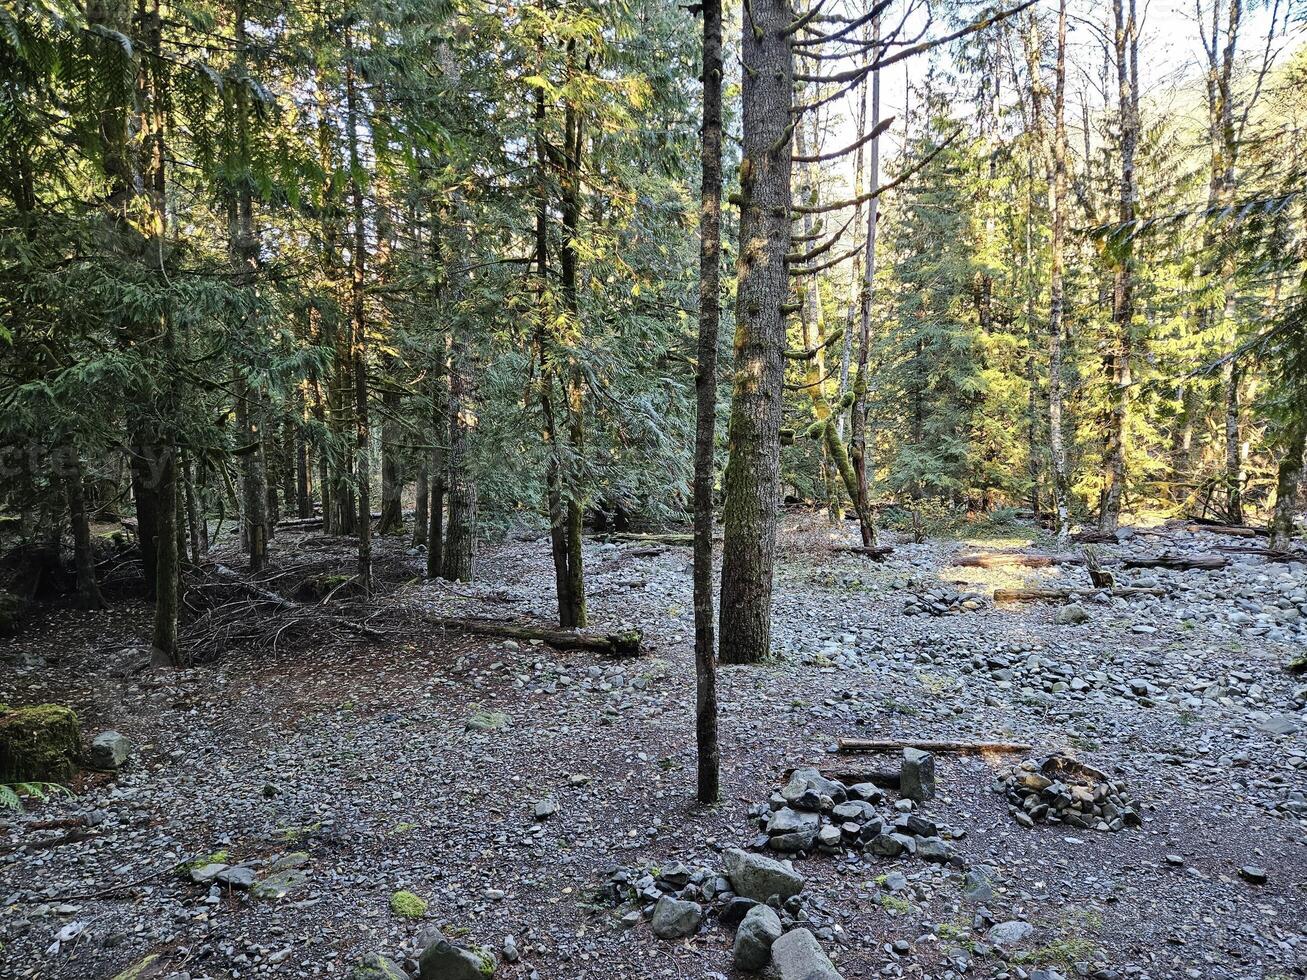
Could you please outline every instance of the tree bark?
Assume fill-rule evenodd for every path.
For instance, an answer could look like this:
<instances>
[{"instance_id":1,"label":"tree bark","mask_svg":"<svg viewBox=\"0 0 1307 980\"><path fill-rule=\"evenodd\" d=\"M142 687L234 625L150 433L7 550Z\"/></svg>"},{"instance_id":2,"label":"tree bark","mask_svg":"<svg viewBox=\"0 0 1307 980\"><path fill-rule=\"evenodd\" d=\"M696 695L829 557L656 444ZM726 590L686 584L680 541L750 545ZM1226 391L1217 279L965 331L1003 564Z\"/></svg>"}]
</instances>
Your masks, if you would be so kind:
<instances>
[{"instance_id":1,"label":"tree bark","mask_svg":"<svg viewBox=\"0 0 1307 980\"><path fill-rule=\"evenodd\" d=\"M1113 273L1112 310L1115 349L1112 356L1112 406L1109 417L1107 454L1099 526L1102 531L1114 531L1119 524L1126 478L1133 381L1132 377L1134 300L1133 263L1130 244L1120 245ZM1126 225L1135 219L1135 156L1139 134L1137 51L1135 0L1113 0L1121 155L1117 219L1119 224Z\"/></svg>"},{"instance_id":2,"label":"tree bark","mask_svg":"<svg viewBox=\"0 0 1307 980\"><path fill-rule=\"evenodd\" d=\"M789 292L786 259L790 236L793 57L788 34L794 15L788 0L754 0L743 19L743 157L740 168L740 245L737 263L737 301L733 398L728 432L729 456L725 479L724 536L720 625L720 657L727 663L757 663L769 654L772 587L780 491L779 432L782 413L785 331L783 310Z\"/></svg>"},{"instance_id":3,"label":"tree bark","mask_svg":"<svg viewBox=\"0 0 1307 980\"><path fill-rule=\"evenodd\" d=\"M851 465L856 476L855 509L859 515L862 541L865 547L877 546L877 531L874 521L864 522L861 515L871 513L870 503L867 452L867 412L868 366L870 346L870 317L874 292L875 260L879 197L873 197L869 203L864 247L863 272L859 302L859 331L857 369L854 376L854 398L851 413L850 448ZM871 75L871 131L875 132L880 124L880 72L877 68ZM879 136L870 141L870 170L867 189L874 190L879 186ZM880 18L878 14L873 20L873 50L879 50L880 36Z\"/></svg>"},{"instance_id":4,"label":"tree bark","mask_svg":"<svg viewBox=\"0 0 1307 980\"><path fill-rule=\"evenodd\" d=\"M428 458L424 457L419 461L415 481L415 508L414 529L412 542L414 546L425 545L428 539L429 507L430 490L429 479L430 464Z\"/></svg>"},{"instance_id":5,"label":"tree bark","mask_svg":"<svg viewBox=\"0 0 1307 980\"><path fill-rule=\"evenodd\" d=\"M1276 501L1270 527L1272 549L1286 552L1292 544L1295 528L1294 524L1299 502L1299 493L1304 473L1304 451L1307 446L1307 414L1302 413L1305 406L1298 406L1296 415L1290 422L1283 443L1283 453L1278 467Z\"/></svg>"},{"instance_id":6,"label":"tree bark","mask_svg":"<svg viewBox=\"0 0 1307 980\"><path fill-rule=\"evenodd\" d=\"M69 456L70 470L66 478L66 484L71 528L73 534L78 606L83 609L103 609L106 605L99 588L95 573L95 561L86 502L86 492L85 479L80 454L74 449Z\"/></svg>"},{"instance_id":7,"label":"tree bark","mask_svg":"<svg viewBox=\"0 0 1307 980\"><path fill-rule=\"evenodd\" d=\"M695 629L697 797L701 803L712 804L720 800L720 774L713 596L713 493L715 453L718 336L720 320L722 97L723 66L721 0L703 0L703 112L701 144L700 258L698 360L696 379L696 419L693 486L693 594Z\"/></svg>"},{"instance_id":8,"label":"tree bark","mask_svg":"<svg viewBox=\"0 0 1307 980\"><path fill-rule=\"evenodd\" d=\"M351 308L351 364L354 386L355 442L355 478L358 490L358 548L357 577L364 596L370 595L372 586L370 441L367 369L367 328L365 299L366 255L366 231L358 131L360 119L356 78L355 53L351 29L347 27L345 33L346 122L350 168L350 191L353 219L350 290Z\"/></svg>"},{"instance_id":9,"label":"tree bark","mask_svg":"<svg viewBox=\"0 0 1307 980\"><path fill-rule=\"evenodd\" d=\"M1059 6L1054 99L1054 117L1051 256L1050 267L1050 308L1047 334L1049 354L1049 444L1058 547L1066 547L1070 534L1070 481L1063 429L1063 339L1065 306L1065 246L1066 202L1068 178L1068 153L1065 112L1067 26L1066 0L1060 0Z\"/></svg>"},{"instance_id":10,"label":"tree bark","mask_svg":"<svg viewBox=\"0 0 1307 980\"><path fill-rule=\"evenodd\" d=\"M378 535L403 533L402 491L403 477L399 455L399 434L396 416L399 411L399 394L387 389L382 396L384 415L381 427L381 462L382 466L381 505L381 514L376 531Z\"/></svg>"},{"instance_id":11,"label":"tree bark","mask_svg":"<svg viewBox=\"0 0 1307 980\"><path fill-rule=\"evenodd\" d=\"M242 538L249 557L249 571L258 572L266 566L269 531L268 489L264 456L262 398L249 387L244 359L234 353L235 416L242 443L240 454L242 481ZM236 285L252 294L258 289L259 244L255 232L251 183L247 172L250 165L248 94L244 85L237 85L234 96L236 152L235 170L238 174L229 204L229 256ZM235 52L238 74L245 71L247 39L246 8L244 0L238 0L235 10ZM238 350L249 351L258 345L252 334L253 318L247 315L242 322Z\"/></svg>"},{"instance_id":12,"label":"tree bark","mask_svg":"<svg viewBox=\"0 0 1307 980\"><path fill-rule=\"evenodd\" d=\"M471 368L468 346L462 326L451 323L448 417L449 428L448 477L449 514L443 549L442 578L465 582L472 578L477 500L477 488L468 467L468 442L475 420L475 412L469 375Z\"/></svg>"}]
</instances>

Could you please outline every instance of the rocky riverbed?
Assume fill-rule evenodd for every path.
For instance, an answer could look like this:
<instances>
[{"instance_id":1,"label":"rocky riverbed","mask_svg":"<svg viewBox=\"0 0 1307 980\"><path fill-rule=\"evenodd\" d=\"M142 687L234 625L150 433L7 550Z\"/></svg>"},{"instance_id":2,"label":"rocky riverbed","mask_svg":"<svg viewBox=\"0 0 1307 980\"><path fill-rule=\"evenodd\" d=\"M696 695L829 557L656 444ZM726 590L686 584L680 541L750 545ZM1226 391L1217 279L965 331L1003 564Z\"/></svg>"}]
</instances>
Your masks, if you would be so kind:
<instances>
[{"instance_id":1,"label":"rocky riverbed","mask_svg":"<svg viewBox=\"0 0 1307 980\"><path fill-rule=\"evenodd\" d=\"M90 733L113 728L133 744L123 769L77 780L74 793L9 817L0 839L0 977L108 979L152 956L141 977L344 977L368 953L408 969L441 935L494 957L498 975L517 977L735 977L735 929L702 894L725 870L727 850L758 845L764 806L796 765L889 766L890 757L830 755L839 736L1030 742L1032 759L1065 752L1128 791L1142 825L1109 830L1045 821L1018 822L1002 781L1022 757L937 755L935 797L899 811L889 790L883 817L910 812L949 832L947 862L844 846L782 854L805 879L802 905L781 909L795 955L812 939L844 977L1098 977L1287 978L1307 973L1307 679L1284 669L1307 645L1307 565L1232 552L1226 568L1200 571L1121 570L1119 559L1160 553L1211 554L1229 539L1179 528L1130 536L1097 552L1122 584L1161 590L1124 599L1093 594L1083 567L955 566L962 553L1048 553L1020 529L1006 539L901 543L884 563L828 550L857 536L807 515L787 522L777 583L773 661L720 671L724 804L710 809L694 804L692 613L688 548L588 544L590 611L597 628L642 627L648 652L630 662L421 628L381 610L371 623L389 634L379 643L326 637L255 654L239 649L179 674L138 671L149 610L127 603L105 613L46 612L6 647L0 702L71 704ZM551 616L548 541L510 540L483 553L477 584L413 583L385 600L442 615ZM629 885L684 867L696 876L701 919L664 902L676 925L654 930L652 898L614 901L614 875ZM1081 590L1065 604L951 601L1031 584ZM932 593L948 615L904 615Z\"/></svg>"}]
</instances>

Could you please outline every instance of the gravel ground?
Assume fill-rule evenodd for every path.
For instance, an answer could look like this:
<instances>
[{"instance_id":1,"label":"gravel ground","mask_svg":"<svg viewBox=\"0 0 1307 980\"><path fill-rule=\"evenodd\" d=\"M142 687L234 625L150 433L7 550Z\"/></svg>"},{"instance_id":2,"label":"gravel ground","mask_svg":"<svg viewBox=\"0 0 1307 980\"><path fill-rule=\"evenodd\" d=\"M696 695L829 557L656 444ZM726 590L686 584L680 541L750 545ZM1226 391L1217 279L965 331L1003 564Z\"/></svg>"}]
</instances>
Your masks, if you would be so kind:
<instances>
[{"instance_id":1,"label":"gravel ground","mask_svg":"<svg viewBox=\"0 0 1307 980\"><path fill-rule=\"evenodd\" d=\"M1031 741L1037 757L1061 749L1125 782L1142 807L1143 828L1110 833L1053 825L1019 826L991 783L1015 758L940 756L937 797L922 812L964 834L953 847L968 864L993 868L994 896L978 906L962 897L962 871L914 859L815 855L795 862L807 879L809 923L845 977L1020 977L1041 969L1095 977L1284 978L1307 975L1307 739L1307 686L1282 666L1307 646L1307 566L1240 554L1222 571L1121 573L1123 582L1164 587L1164 597L1080 603L1086 622L1059 626L1056 605L1016 604L936 616L903 612L926 592L989 595L996 586L1084 582L1083 568L953 567L960 552L1030 550L1019 532L1010 539L903 544L881 565L826 550L856 535L805 515L788 519L778 571L773 662L721 670L724 804L709 810L694 803L692 616L689 549L588 544L590 611L596 629L641 625L649 652L633 662L446 634L383 611L372 622L391 636L373 645L329 635L257 655L237 647L206 666L154 675L138 671L149 610L129 602L104 613L47 612L6 648L0 702L69 702L91 733L114 728L133 741L133 757L117 776L88 775L70 796L32 807L0 830L0 977L108 979L152 953L157 977L342 977L363 952L380 951L403 965L436 931L520 956L497 969L505 977L731 977L731 933L713 922L689 940L659 941L645 923L625 927L603 888L614 868L677 862L721 868L720 850L754 840L749 807L765 802L791 766L824 758L838 736ZM483 554L477 584L409 583L385 601L445 615L550 616L552 575L547 541L509 541ZM281 897L190 881L176 866L213 854L284 886ZM1209 553L1230 539L1173 529L1098 548L1103 559L1167 551ZM988 924L1017 919L1035 926L1011 960L982 942ZM389 897L403 888L430 903L421 920L393 914ZM558 813L538 821L532 810L544 798L558 801ZM908 884L890 897L883 876L898 871ZM1266 872L1260 885L1239 872L1251 864ZM421 557L397 556L417 576Z\"/></svg>"}]
</instances>

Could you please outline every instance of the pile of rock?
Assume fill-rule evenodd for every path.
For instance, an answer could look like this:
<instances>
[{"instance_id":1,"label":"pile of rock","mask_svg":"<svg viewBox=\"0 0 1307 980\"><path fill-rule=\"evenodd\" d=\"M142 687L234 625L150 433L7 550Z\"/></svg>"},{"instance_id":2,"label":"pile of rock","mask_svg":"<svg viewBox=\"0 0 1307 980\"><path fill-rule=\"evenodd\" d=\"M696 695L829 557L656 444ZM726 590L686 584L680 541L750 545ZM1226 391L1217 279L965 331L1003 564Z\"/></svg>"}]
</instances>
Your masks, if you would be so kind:
<instances>
[{"instance_id":1,"label":"pile of rock","mask_svg":"<svg viewBox=\"0 0 1307 980\"><path fill-rule=\"evenodd\" d=\"M413 966L414 970L406 970L389 957L376 953L369 953L354 964L347 976L347 980L441 980L482 980L495 974L497 963L493 953L480 947L457 944L438 934L429 938Z\"/></svg>"},{"instance_id":2,"label":"pile of rock","mask_svg":"<svg viewBox=\"0 0 1307 980\"><path fill-rule=\"evenodd\" d=\"M905 604L903 611L905 615L925 615L940 616L980 610L986 606L987 600L983 594L974 592L960 592L943 585L910 595Z\"/></svg>"},{"instance_id":3,"label":"pile of rock","mask_svg":"<svg viewBox=\"0 0 1307 980\"><path fill-rule=\"evenodd\" d=\"M753 846L788 854L865 852L876 856L897 857L906 853L940 864L961 865L948 840L962 836L915 812L912 798L900 799L891 810L884 812L879 808L886 803L885 793L871 782L849 785L824 777L816 768L796 769L785 786L764 805L753 808L750 815L759 822L760 832ZM926 798L933 795L933 761L928 753L916 753L912 759L905 758L901 783L916 795Z\"/></svg>"},{"instance_id":4,"label":"pile of rock","mask_svg":"<svg viewBox=\"0 0 1307 980\"><path fill-rule=\"evenodd\" d=\"M1063 823L1076 828L1115 832L1142 824L1138 804L1127 794L1124 783L1065 755L1053 755L1042 761L1026 760L1013 769L1000 773L993 784L994 790L1005 794L1014 818L1024 827L1033 827L1036 822Z\"/></svg>"},{"instance_id":5,"label":"pile of rock","mask_svg":"<svg viewBox=\"0 0 1307 980\"><path fill-rule=\"evenodd\" d=\"M621 916L623 926L634 927L647 919L656 937L671 940L696 935L714 920L726 929L735 929L734 960L737 969L753 973L771 965L774 975L783 980L840 980L840 976L822 950L818 937L833 938L827 919L818 910L808 908L803 899L804 877L790 864L732 847L724 853L725 871L676 863L664 868L631 867L614 871L608 880L611 897L616 904L637 906Z\"/></svg>"}]
</instances>

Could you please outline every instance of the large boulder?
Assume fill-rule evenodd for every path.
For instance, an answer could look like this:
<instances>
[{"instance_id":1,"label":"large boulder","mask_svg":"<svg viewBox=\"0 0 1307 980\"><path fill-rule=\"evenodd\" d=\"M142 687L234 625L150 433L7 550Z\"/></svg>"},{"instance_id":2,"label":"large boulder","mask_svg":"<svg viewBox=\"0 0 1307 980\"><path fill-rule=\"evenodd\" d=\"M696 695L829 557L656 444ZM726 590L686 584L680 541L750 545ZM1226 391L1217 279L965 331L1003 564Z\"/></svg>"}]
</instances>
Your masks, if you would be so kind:
<instances>
[{"instance_id":1,"label":"large boulder","mask_svg":"<svg viewBox=\"0 0 1307 980\"><path fill-rule=\"evenodd\" d=\"M770 962L772 945L782 936L783 930L779 917L773 909L764 905L756 905L748 912L738 928L733 949L733 957L735 968L748 972L759 971Z\"/></svg>"},{"instance_id":2,"label":"large boulder","mask_svg":"<svg viewBox=\"0 0 1307 980\"><path fill-rule=\"evenodd\" d=\"M935 798L935 760L931 753L907 746L903 751L903 758L900 771L900 795L919 803Z\"/></svg>"},{"instance_id":3,"label":"large boulder","mask_svg":"<svg viewBox=\"0 0 1307 980\"><path fill-rule=\"evenodd\" d=\"M0 783L33 782L63 782L75 772L82 754L82 742L76 714L69 707L53 704L44 704L31 707L15 709L0 709Z\"/></svg>"},{"instance_id":4,"label":"large boulder","mask_svg":"<svg viewBox=\"0 0 1307 980\"><path fill-rule=\"evenodd\" d=\"M493 955L481 949L469 949L452 944L447 939L441 938L427 946L419 958L419 980L484 980L494 974L496 964Z\"/></svg>"},{"instance_id":5,"label":"large boulder","mask_svg":"<svg viewBox=\"0 0 1307 980\"><path fill-rule=\"evenodd\" d=\"M765 904L774 894L782 901L800 893L804 886L804 877L792 868L775 860L760 855L748 853L738 848L730 848L724 854L727 874L736 894Z\"/></svg>"},{"instance_id":6,"label":"large boulder","mask_svg":"<svg viewBox=\"0 0 1307 980\"><path fill-rule=\"evenodd\" d=\"M778 980L843 980L810 931L806 927L792 930L775 941L771 948L773 968Z\"/></svg>"},{"instance_id":7,"label":"large boulder","mask_svg":"<svg viewBox=\"0 0 1307 980\"><path fill-rule=\"evenodd\" d=\"M115 731L106 731L96 736L90 746L88 761L93 768L104 770L116 770L125 763L131 752L131 743L126 737Z\"/></svg>"},{"instance_id":8,"label":"large boulder","mask_svg":"<svg viewBox=\"0 0 1307 980\"><path fill-rule=\"evenodd\" d=\"M694 934L703 920L704 912L700 904L690 901L680 900L665 894L656 903L651 924L654 934L663 939L675 939L687 937Z\"/></svg>"}]
</instances>

